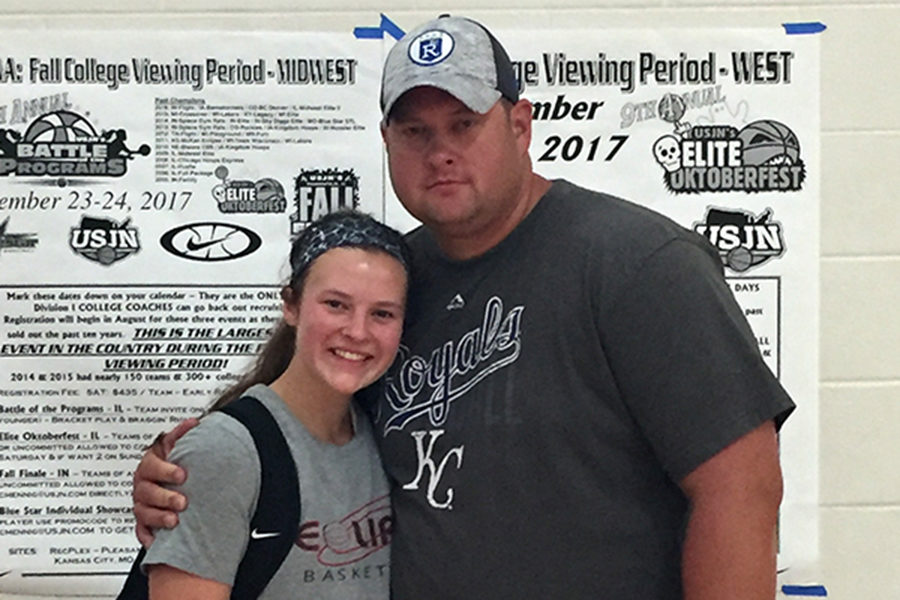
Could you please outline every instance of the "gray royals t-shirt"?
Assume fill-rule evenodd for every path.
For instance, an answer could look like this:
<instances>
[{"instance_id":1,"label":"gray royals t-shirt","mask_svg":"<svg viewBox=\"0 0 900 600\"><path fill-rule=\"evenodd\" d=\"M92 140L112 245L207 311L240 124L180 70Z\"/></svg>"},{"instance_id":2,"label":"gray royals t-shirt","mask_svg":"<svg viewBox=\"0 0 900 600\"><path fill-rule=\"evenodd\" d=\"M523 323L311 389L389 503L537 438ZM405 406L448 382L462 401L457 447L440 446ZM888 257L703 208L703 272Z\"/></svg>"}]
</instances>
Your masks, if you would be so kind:
<instances>
[{"instance_id":1,"label":"gray royals t-shirt","mask_svg":"<svg viewBox=\"0 0 900 600\"><path fill-rule=\"evenodd\" d=\"M389 597L389 554L392 518L387 484L375 446L368 418L356 418L354 439L341 446L324 443L313 437L270 388L259 384L246 392L260 400L275 418L285 436L297 466L301 492L301 513L298 537L290 553L261 596L262 599L385 600ZM256 506L259 488L259 462L251 435L240 423L223 413L213 413L204 418L199 426L180 439L170 457L188 471L187 482L176 488L189 498L189 506L180 516L180 523L174 530L159 530L143 565L166 564L208 579L231 584L250 536L250 520Z\"/></svg>"},{"instance_id":2,"label":"gray royals t-shirt","mask_svg":"<svg viewBox=\"0 0 900 600\"><path fill-rule=\"evenodd\" d=\"M392 542L392 591L394 600L544 600L676 600L682 598L680 572L682 534L689 506L677 482L735 439L770 419L781 424L794 406L761 357L757 343L723 277L721 261L707 240L644 208L558 180L517 229L489 252L465 262L444 258L426 229L409 234L413 255L413 273L401 354L386 376L383 393L375 397L376 433L393 492L396 533Z\"/></svg>"}]
</instances>

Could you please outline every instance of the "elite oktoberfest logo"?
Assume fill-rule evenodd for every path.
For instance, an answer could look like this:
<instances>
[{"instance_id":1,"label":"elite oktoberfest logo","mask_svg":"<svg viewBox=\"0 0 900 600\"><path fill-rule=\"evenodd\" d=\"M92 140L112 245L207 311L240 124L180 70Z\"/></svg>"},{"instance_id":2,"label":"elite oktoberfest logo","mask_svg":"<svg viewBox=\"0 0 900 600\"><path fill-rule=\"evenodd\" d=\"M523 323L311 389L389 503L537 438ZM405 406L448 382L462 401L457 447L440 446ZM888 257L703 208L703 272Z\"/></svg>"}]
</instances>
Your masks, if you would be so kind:
<instances>
[{"instance_id":1,"label":"elite oktoberfest logo","mask_svg":"<svg viewBox=\"0 0 900 600\"><path fill-rule=\"evenodd\" d=\"M215 169L214 174L221 182L212 188L212 195L216 202L220 212L225 214L246 213L282 213L286 210L287 204L284 189L280 182L273 178L267 177L256 180L249 180L229 179L229 169L224 166L220 166Z\"/></svg>"},{"instance_id":2,"label":"elite oktoberfest logo","mask_svg":"<svg viewBox=\"0 0 900 600\"><path fill-rule=\"evenodd\" d=\"M660 103L659 113L662 119L675 125L673 133L660 136L653 145L652 152L658 165L662 168L666 187L675 194L709 192L763 192L774 191L787 192L800 190L807 174L798 137L788 125L772 119L756 120L739 129L731 125L692 125L681 122L685 109L683 99L670 93Z\"/></svg>"}]
</instances>

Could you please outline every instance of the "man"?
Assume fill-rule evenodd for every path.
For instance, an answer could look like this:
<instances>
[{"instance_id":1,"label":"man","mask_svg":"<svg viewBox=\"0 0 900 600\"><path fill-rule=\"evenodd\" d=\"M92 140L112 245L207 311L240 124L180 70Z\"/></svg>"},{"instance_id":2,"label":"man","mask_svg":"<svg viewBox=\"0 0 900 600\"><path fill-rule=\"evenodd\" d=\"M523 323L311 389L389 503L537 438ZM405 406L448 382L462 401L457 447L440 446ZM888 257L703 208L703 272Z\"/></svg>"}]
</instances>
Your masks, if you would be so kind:
<instances>
[{"instance_id":1,"label":"man","mask_svg":"<svg viewBox=\"0 0 900 600\"><path fill-rule=\"evenodd\" d=\"M410 32L389 52L382 81L383 134L394 188L403 205L425 225L408 235L415 257L404 345L382 388L369 393L383 461L393 488L392 591L396 600L452 599L772 599L775 586L775 525L782 491L775 432L794 406L762 360L752 334L724 281L718 255L703 239L643 207L533 174L529 154L532 104L520 98L507 53L484 27L465 18L441 17ZM149 455L136 476L136 508L142 540L174 514L154 508L184 501L147 480L176 481L185 474Z\"/></svg>"}]
</instances>

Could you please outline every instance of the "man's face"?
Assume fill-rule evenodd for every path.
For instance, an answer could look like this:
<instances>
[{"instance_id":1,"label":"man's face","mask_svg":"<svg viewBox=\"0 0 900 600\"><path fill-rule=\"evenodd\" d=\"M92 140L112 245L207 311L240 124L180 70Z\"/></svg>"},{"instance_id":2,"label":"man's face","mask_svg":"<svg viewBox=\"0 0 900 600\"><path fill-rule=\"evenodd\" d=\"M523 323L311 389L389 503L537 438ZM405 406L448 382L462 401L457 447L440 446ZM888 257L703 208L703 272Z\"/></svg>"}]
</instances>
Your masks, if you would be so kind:
<instances>
[{"instance_id":1,"label":"man's face","mask_svg":"<svg viewBox=\"0 0 900 600\"><path fill-rule=\"evenodd\" d=\"M398 100L382 133L388 151L390 174L396 195L409 212L440 236L475 237L503 224L521 200L522 185L531 168L527 152L530 139L530 105L524 100L512 107L499 100L485 115L473 112L452 95L433 87L418 87L409 91Z\"/></svg>"}]
</instances>

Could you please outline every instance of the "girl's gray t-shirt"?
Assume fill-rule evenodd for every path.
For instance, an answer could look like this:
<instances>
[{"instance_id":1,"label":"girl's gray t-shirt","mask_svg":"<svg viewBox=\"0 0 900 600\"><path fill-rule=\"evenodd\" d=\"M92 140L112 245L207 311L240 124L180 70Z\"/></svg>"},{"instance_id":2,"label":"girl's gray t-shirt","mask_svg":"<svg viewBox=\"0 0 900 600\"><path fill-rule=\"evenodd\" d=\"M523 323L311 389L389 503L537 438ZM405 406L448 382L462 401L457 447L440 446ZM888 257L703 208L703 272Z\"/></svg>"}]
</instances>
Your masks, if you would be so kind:
<instances>
[{"instance_id":1,"label":"girl's gray t-shirt","mask_svg":"<svg viewBox=\"0 0 900 600\"><path fill-rule=\"evenodd\" d=\"M355 436L341 447L315 439L271 389L259 384L246 392L260 400L275 418L285 436L297 466L301 500L300 526L296 542L260 599L387 600L389 596L389 559L392 520L388 485L374 444L370 422L354 407ZM231 585L251 534L250 523L258 499L260 470L258 457L251 435L243 425L224 413L212 412L177 443L169 458L186 469L189 476L184 484L175 488L190 500L175 529L158 531L142 565L165 564L202 577Z\"/></svg>"}]
</instances>

